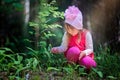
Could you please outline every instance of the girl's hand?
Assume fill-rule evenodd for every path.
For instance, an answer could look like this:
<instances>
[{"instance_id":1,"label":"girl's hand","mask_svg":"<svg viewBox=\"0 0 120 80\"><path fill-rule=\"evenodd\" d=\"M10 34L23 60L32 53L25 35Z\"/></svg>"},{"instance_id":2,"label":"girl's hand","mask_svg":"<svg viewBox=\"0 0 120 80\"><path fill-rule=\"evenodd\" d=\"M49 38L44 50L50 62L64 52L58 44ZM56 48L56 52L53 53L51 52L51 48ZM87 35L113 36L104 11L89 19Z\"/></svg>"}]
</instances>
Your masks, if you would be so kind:
<instances>
[{"instance_id":1,"label":"girl's hand","mask_svg":"<svg viewBox=\"0 0 120 80\"><path fill-rule=\"evenodd\" d=\"M79 60L81 60L86 54L86 53L82 51L79 56Z\"/></svg>"},{"instance_id":2,"label":"girl's hand","mask_svg":"<svg viewBox=\"0 0 120 80\"><path fill-rule=\"evenodd\" d=\"M58 48L57 47L53 47L51 50L52 53L58 53Z\"/></svg>"}]
</instances>

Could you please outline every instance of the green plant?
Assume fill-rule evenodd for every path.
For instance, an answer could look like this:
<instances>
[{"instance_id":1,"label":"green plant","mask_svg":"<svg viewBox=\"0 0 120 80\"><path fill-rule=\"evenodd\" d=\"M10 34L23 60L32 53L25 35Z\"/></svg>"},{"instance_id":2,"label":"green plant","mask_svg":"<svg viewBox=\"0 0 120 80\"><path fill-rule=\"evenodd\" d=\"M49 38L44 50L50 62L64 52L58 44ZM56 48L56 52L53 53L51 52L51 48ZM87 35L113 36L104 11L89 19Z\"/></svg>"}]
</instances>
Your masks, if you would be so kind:
<instances>
[{"instance_id":1,"label":"green plant","mask_svg":"<svg viewBox=\"0 0 120 80\"><path fill-rule=\"evenodd\" d=\"M14 53L11 49L7 48L0 48L0 73L5 72L6 72L6 75L1 75L4 76L9 76L7 77L11 80L16 79L22 79L22 77L24 77L27 69L28 70L34 70L32 71L36 70L36 68L38 64L38 62L36 58L29 58L23 59L25 55L25 53L21 54L23 53L19 54L21 53Z\"/></svg>"},{"instance_id":2,"label":"green plant","mask_svg":"<svg viewBox=\"0 0 120 80\"><path fill-rule=\"evenodd\" d=\"M63 19L63 12L60 12L56 6L55 4L56 2L57 1L53 0L48 4L46 0L41 0L40 3L40 8L38 14L38 16L37 16L35 21L31 22L29 22L30 25L33 29L33 31L30 31L30 34L35 35L35 42L34 40L35 46L35 50L34 48L26 47L30 50L30 54L34 56L39 60L39 64L44 67L51 66L55 65L56 64L55 62L55 58L56 58L52 53L51 55L50 50L52 46L49 41L50 41L50 38L54 36L56 36L53 32L55 28L61 28L61 25L57 22L62 19Z\"/></svg>"},{"instance_id":3,"label":"green plant","mask_svg":"<svg viewBox=\"0 0 120 80\"><path fill-rule=\"evenodd\" d=\"M111 53L110 48L106 47L105 48L103 47L99 47L99 49L97 51L95 59L97 63L97 68L94 69L93 67L93 72L96 72L93 74L97 74L99 78L103 79L101 78L112 79L120 79L119 74L120 74L119 70L120 72L120 68L119 65L120 67L119 60L120 62L120 57L115 53Z\"/></svg>"}]
</instances>

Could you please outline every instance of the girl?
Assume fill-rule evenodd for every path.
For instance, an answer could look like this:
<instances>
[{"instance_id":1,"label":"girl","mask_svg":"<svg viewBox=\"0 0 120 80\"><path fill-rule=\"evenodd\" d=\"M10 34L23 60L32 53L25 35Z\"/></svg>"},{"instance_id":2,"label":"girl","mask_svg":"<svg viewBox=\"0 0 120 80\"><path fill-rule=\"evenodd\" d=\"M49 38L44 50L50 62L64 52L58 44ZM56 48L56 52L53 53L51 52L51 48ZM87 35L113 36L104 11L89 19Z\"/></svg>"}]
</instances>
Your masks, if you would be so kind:
<instances>
[{"instance_id":1,"label":"girl","mask_svg":"<svg viewBox=\"0 0 120 80\"><path fill-rule=\"evenodd\" d=\"M62 42L60 46L56 47L53 47L51 50L52 53L64 53L66 58L69 61L67 62L72 62L77 63L84 66L88 69L90 69L92 67L96 67L96 62L94 60L93 46L92 39L91 35L89 31L85 29L83 29L83 20L81 11L76 7L74 6L70 6L69 8L65 10L65 30L66 30L63 36Z\"/></svg>"}]
</instances>

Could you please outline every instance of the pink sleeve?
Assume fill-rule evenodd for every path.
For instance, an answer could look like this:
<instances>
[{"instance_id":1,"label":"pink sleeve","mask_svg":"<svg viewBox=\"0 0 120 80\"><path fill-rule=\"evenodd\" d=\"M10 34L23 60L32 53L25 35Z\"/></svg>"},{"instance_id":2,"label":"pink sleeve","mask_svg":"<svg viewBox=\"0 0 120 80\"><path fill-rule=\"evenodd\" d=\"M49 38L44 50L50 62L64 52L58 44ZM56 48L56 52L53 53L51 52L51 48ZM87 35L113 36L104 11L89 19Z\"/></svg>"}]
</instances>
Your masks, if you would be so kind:
<instances>
[{"instance_id":1,"label":"pink sleeve","mask_svg":"<svg viewBox=\"0 0 120 80\"><path fill-rule=\"evenodd\" d=\"M92 37L90 32L87 32L86 35L86 44L85 42L86 46L85 44L86 48L83 52L87 53L85 54L88 55L93 52L93 42Z\"/></svg>"}]
</instances>

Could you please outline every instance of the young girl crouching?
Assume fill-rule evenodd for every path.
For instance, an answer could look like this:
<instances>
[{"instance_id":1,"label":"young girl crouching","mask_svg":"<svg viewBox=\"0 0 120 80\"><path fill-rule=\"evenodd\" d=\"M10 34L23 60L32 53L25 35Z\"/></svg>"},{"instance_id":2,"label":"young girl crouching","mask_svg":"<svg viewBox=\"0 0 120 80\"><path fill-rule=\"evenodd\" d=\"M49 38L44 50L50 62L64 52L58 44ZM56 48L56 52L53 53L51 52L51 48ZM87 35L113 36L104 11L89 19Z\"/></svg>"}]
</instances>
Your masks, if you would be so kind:
<instances>
[{"instance_id":1,"label":"young girl crouching","mask_svg":"<svg viewBox=\"0 0 120 80\"><path fill-rule=\"evenodd\" d=\"M74 6L70 6L69 8L65 10L65 32L63 36L61 45L57 47L53 47L51 50L52 53L64 53L66 58L68 62L72 62L77 63L81 65L87 67L85 68L90 69L92 67L96 67L96 63L94 59L93 46L92 38L91 33L87 30L83 28L83 19L81 11L76 7Z\"/></svg>"}]
</instances>

